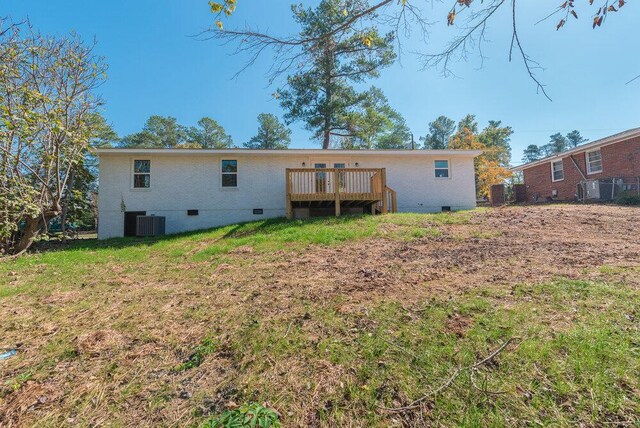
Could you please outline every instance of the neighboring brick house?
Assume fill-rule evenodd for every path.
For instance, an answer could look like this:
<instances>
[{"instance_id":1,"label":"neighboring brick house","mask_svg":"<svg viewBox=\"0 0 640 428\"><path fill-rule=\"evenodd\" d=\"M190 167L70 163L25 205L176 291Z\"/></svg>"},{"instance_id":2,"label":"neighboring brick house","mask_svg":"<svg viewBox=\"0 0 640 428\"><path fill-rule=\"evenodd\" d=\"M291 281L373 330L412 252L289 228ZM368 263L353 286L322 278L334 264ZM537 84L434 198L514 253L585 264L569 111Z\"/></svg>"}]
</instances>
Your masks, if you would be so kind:
<instances>
[{"instance_id":1,"label":"neighboring brick house","mask_svg":"<svg viewBox=\"0 0 640 428\"><path fill-rule=\"evenodd\" d=\"M634 128L572 149L546 158L512 168L512 171L522 171L527 191L527 201L559 200L564 201L587 199L609 199L623 191L640 192L640 128Z\"/></svg>"}]
</instances>

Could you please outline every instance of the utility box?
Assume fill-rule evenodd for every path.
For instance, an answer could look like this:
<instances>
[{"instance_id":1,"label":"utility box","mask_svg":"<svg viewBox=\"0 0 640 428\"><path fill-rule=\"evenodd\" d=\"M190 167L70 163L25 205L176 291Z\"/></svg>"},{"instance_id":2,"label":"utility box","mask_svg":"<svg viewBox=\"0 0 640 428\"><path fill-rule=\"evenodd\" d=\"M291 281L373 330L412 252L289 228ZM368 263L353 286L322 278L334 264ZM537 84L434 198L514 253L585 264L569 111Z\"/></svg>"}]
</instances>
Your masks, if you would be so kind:
<instances>
[{"instance_id":1,"label":"utility box","mask_svg":"<svg viewBox=\"0 0 640 428\"><path fill-rule=\"evenodd\" d=\"M586 199L600 199L600 184L598 180L588 180L585 185L586 191Z\"/></svg>"},{"instance_id":2,"label":"utility box","mask_svg":"<svg viewBox=\"0 0 640 428\"><path fill-rule=\"evenodd\" d=\"M165 234L165 226L166 218L163 216L137 216L136 236L140 237L159 236Z\"/></svg>"}]
</instances>

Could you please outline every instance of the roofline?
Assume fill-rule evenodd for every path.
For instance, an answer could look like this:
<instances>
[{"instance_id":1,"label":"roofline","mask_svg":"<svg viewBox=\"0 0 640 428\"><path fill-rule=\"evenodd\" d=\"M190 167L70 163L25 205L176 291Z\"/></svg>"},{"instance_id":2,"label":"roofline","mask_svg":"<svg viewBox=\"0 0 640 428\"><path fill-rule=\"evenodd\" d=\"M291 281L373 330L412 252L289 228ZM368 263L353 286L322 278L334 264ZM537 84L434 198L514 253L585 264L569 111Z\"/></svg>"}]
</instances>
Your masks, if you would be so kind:
<instances>
[{"instance_id":1,"label":"roofline","mask_svg":"<svg viewBox=\"0 0 640 428\"><path fill-rule=\"evenodd\" d=\"M313 149L289 149L279 150L271 149L267 150L263 149L182 149L148 148L99 148L94 151L97 155L111 154L121 155L142 154L183 155L199 155L203 154L210 155L214 154L223 155L303 155L326 155L330 154L335 155L355 155L368 156L379 155L402 156L433 156L437 155L446 156L471 156L476 157L483 153L481 150L429 150L417 149L411 150L407 149L399 150L365 150Z\"/></svg>"},{"instance_id":2,"label":"roofline","mask_svg":"<svg viewBox=\"0 0 640 428\"><path fill-rule=\"evenodd\" d=\"M628 139L640 136L640 127L638 128L634 128L606 137L592 142L581 145L569 150L531 162L511 168L511 170L519 172L532 167L564 158L573 154L582 152L612 144L618 143Z\"/></svg>"}]
</instances>

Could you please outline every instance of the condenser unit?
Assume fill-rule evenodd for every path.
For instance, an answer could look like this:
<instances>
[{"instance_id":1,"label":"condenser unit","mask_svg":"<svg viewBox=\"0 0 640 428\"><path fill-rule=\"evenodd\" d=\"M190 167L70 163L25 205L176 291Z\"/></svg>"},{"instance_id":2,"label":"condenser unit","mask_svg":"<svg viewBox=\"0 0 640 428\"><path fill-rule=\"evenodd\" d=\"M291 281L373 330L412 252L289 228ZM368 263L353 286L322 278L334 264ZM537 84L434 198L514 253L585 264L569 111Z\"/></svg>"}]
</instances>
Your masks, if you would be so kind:
<instances>
[{"instance_id":1,"label":"condenser unit","mask_svg":"<svg viewBox=\"0 0 640 428\"><path fill-rule=\"evenodd\" d=\"M165 235L165 216L152 216L137 216L136 236L141 237L154 236Z\"/></svg>"}]
</instances>

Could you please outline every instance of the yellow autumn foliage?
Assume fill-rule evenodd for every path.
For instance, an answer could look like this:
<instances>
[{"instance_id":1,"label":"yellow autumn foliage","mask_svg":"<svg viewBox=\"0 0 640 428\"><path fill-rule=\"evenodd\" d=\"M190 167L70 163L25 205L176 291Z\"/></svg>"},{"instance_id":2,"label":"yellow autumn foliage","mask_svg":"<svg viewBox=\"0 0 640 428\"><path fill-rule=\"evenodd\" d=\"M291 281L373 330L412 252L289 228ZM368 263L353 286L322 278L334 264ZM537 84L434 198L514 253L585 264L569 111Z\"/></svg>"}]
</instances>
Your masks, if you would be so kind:
<instances>
[{"instance_id":1,"label":"yellow autumn foliage","mask_svg":"<svg viewBox=\"0 0 640 428\"><path fill-rule=\"evenodd\" d=\"M477 135L467 128L464 128L452 136L448 147L451 149L480 150L484 152L474 160L475 167L476 187L478 197L488 197L492 185L502 183L512 176L512 172L508 169L504 167L495 159L499 158L495 152L500 149L493 147L488 147L478 139Z\"/></svg>"}]
</instances>

